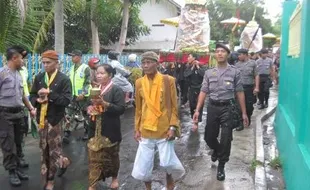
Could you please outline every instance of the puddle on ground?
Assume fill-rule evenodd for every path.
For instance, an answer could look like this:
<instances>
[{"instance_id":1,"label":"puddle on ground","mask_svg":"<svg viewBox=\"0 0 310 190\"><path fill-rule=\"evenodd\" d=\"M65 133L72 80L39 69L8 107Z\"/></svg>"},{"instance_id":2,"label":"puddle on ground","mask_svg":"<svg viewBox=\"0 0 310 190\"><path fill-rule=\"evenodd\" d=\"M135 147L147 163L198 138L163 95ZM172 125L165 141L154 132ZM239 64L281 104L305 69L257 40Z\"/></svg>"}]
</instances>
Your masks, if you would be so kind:
<instances>
[{"instance_id":1,"label":"puddle on ground","mask_svg":"<svg viewBox=\"0 0 310 190\"><path fill-rule=\"evenodd\" d=\"M265 158L265 167L266 173L267 189L270 190L285 190L285 184L282 173L282 169L280 168L276 169L271 166L270 162L279 156L278 154L278 150L276 146L276 139L274 129L274 124L275 114L272 115L272 116L263 123L263 139Z\"/></svg>"}]
</instances>

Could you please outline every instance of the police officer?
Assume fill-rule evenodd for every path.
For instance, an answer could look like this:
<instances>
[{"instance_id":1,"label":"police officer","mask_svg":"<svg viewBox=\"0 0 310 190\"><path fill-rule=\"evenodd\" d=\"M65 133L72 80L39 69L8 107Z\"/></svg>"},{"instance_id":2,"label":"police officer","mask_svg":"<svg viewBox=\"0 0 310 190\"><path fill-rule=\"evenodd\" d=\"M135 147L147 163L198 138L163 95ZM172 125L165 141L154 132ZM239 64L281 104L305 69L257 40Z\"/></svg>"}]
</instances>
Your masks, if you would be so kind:
<instances>
[{"instance_id":1,"label":"police officer","mask_svg":"<svg viewBox=\"0 0 310 190\"><path fill-rule=\"evenodd\" d=\"M258 93L259 89L259 77L257 74L256 65L255 61L249 59L248 54L248 50L246 49L239 49L238 52L238 57L239 61L235 64L236 68L240 70L242 84L243 86L245 97L246 106L246 110L249 122L249 126L251 123L251 117L253 113L254 108L253 106L256 97L253 95ZM235 130L239 131L243 130L243 125L242 125Z\"/></svg>"},{"instance_id":2,"label":"police officer","mask_svg":"<svg viewBox=\"0 0 310 190\"><path fill-rule=\"evenodd\" d=\"M72 85L73 100L71 104L74 106L72 107L78 107L82 109L82 111L84 118L84 124L85 132L83 137L81 138L84 140L88 140L88 130L89 124L88 117L86 109L88 99L91 86L90 71L90 69L88 65L82 63L82 52L79 50L75 50L71 53L68 54L73 57L72 58L72 62L75 64L71 67L70 74L70 78ZM70 136L70 131L66 129L65 134L65 138L64 140ZM68 113L71 114L72 116L72 113Z\"/></svg>"},{"instance_id":3,"label":"police officer","mask_svg":"<svg viewBox=\"0 0 310 190\"><path fill-rule=\"evenodd\" d=\"M198 55L196 54L189 54L187 67L184 73L184 76L188 82L189 86L189 103L190 107L191 117L194 115L197 104L199 92L202 85L203 79L206 69L202 64L201 66L198 60ZM198 121L200 122L202 121L203 105L202 107L199 111L199 116ZM195 131L198 126L196 125L195 125L193 130Z\"/></svg>"},{"instance_id":4,"label":"police officer","mask_svg":"<svg viewBox=\"0 0 310 190\"><path fill-rule=\"evenodd\" d=\"M221 181L225 180L225 174L224 170L225 164L229 159L231 149L232 133L233 126L232 125L232 109L235 99L235 93L242 111L242 115L244 126L248 126L248 120L245 105L245 99L240 75L240 71L233 66L228 64L227 61L230 51L224 44L216 44L215 56L218 63L217 67L206 71L204 76L204 80L202 86L199 96L195 113L193 117L194 122L197 123L199 116L199 112L208 93L209 97L209 102L207 108L207 122L205 130L205 136L204 138L207 144L214 151L210 159L214 162L218 159L217 179ZM221 132L220 143L217 139L221 128Z\"/></svg>"},{"instance_id":5,"label":"police officer","mask_svg":"<svg viewBox=\"0 0 310 190\"><path fill-rule=\"evenodd\" d=\"M24 104L28 109L33 117L36 115L36 111L30 103L28 99L24 96L23 89L23 82L22 77L19 72L22 66L23 60L27 53L24 49L18 46L14 46L7 49L6 58L7 56L7 65L0 69L0 138L0 144L3 154L3 165L5 169L9 171L9 181L12 186L21 186L21 180L28 180L28 176L21 171L18 166L18 160L17 152L22 153L22 139L24 132L23 133L24 117L23 108Z\"/></svg>"},{"instance_id":6,"label":"police officer","mask_svg":"<svg viewBox=\"0 0 310 190\"><path fill-rule=\"evenodd\" d=\"M261 52L261 56L256 62L257 70L259 77L259 90L258 97L260 105L259 109L263 109L268 107L269 92L269 88L270 88L272 84L271 77L273 78L273 73L272 60L266 56L268 56L268 50L264 49L262 49Z\"/></svg>"}]
</instances>

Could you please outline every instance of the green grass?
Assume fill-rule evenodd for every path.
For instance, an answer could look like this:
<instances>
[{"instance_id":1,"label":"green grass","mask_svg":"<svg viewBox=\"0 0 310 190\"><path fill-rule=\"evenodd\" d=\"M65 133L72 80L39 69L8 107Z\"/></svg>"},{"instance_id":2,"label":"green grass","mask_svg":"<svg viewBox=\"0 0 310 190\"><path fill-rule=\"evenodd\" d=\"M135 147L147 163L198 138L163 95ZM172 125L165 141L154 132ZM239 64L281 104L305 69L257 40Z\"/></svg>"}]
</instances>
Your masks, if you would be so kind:
<instances>
[{"instance_id":1,"label":"green grass","mask_svg":"<svg viewBox=\"0 0 310 190\"><path fill-rule=\"evenodd\" d=\"M257 160L253 159L251 163L250 170L253 174L254 173L257 166L260 165L261 165L262 167L263 163Z\"/></svg>"},{"instance_id":2,"label":"green grass","mask_svg":"<svg viewBox=\"0 0 310 190\"><path fill-rule=\"evenodd\" d=\"M281 161L279 157L276 157L270 161L269 165L274 169L278 169L282 168L282 165Z\"/></svg>"}]
</instances>

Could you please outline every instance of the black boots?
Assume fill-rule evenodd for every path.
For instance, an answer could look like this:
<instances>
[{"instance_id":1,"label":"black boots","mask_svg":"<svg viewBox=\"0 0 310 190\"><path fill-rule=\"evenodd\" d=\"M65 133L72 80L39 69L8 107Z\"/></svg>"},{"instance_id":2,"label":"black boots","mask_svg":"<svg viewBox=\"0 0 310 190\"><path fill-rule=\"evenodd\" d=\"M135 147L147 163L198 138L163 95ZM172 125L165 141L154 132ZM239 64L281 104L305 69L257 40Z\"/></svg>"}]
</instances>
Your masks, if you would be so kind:
<instances>
[{"instance_id":1,"label":"black boots","mask_svg":"<svg viewBox=\"0 0 310 190\"><path fill-rule=\"evenodd\" d=\"M20 186L21 184L21 182L18 176L17 175L15 170L10 170L9 173L9 181L11 185L17 187L15 186Z\"/></svg>"},{"instance_id":2,"label":"black boots","mask_svg":"<svg viewBox=\"0 0 310 190\"><path fill-rule=\"evenodd\" d=\"M83 141L87 141L88 139L88 134L89 133L85 132L83 137L82 138Z\"/></svg>"},{"instance_id":3,"label":"black boots","mask_svg":"<svg viewBox=\"0 0 310 190\"><path fill-rule=\"evenodd\" d=\"M219 163L217 170L217 180L220 181L224 181L225 179L225 177L224 164Z\"/></svg>"},{"instance_id":4,"label":"black boots","mask_svg":"<svg viewBox=\"0 0 310 190\"><path fill-rule=\"evenodd\" d=\"M71 135L71 131L64 131L63 143L68 144L70 143L70 140L69 139Z\"/></svg>"},{"instance_id":5,"label":"black boots","mask_svg":"<svg viewBox=\"0 0 310 190\"><path fill-rule=\"evenodd\" d=\"M18 170L13 169L9 171L9 181L11 185L17 187L15 186L20 186L21 184L21 180L27 180L29 179L28 175L27 175L22 172Z\"/></svg>"},{"instance_id":6,"label":"black boots","mask_svg":"<svg viewBox=\"0 0 310 190\"><path fill-rule=\"evenodd\" d=\"M28 180L29 178L29 176L28 175L24 173L19 170L16 170L16 173L19 179L22 180Z\"/></svg>"},{"instance_id":7,"label":"black boots","mask_svg":"<svg viewBox=\"0 0 310 190\"><path fill-rule=\"evenodd\" d=\"M19 157L18 160L19 158L18 167L21 168L28 168L29 166L29 165L24 159L24 158Z\"/></svg>"}]
</instances>

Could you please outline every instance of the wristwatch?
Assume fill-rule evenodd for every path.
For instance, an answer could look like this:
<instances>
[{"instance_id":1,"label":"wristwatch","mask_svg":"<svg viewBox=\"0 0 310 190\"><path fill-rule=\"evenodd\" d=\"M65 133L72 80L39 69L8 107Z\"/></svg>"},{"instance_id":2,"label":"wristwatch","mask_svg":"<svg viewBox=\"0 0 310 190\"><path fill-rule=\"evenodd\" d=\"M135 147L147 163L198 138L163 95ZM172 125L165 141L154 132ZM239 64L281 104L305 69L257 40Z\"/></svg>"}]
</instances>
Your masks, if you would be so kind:
<instances>
[{"instance_id":1,"label":"wristwatch","mask_svg":"<svg viewBox=\"0 0 310 190\"><path fill-rule=\"evenodd\" d=\"M170 126L169 130L176 131L176 127L172 126Z\"/></svg>"}]
</instances>

